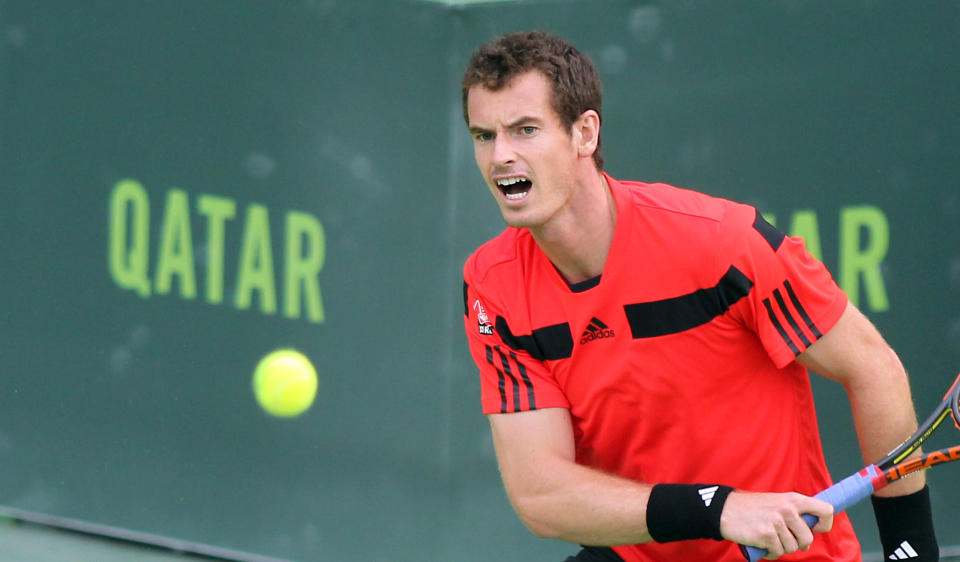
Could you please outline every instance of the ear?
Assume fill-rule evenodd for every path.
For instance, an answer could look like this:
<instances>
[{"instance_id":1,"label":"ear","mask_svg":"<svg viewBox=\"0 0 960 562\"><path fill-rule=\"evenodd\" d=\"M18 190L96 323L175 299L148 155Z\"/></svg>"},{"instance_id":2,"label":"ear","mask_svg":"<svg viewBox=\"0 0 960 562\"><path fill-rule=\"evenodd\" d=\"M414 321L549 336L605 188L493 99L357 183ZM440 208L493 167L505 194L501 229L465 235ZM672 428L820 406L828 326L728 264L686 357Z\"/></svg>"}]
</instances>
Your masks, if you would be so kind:
<instances>
[{"instance_id":1,"label":"ear","mask_svg":"<svg viewBox=\"0 0 960 562\"><path fill-rule=\"evenodd\" d=\"M600 125L600 118L598 114L595 110L587 110L573 123L573 137L580 157L591 157L597 149L599 143Z\"/></svg>"}]
</instances>

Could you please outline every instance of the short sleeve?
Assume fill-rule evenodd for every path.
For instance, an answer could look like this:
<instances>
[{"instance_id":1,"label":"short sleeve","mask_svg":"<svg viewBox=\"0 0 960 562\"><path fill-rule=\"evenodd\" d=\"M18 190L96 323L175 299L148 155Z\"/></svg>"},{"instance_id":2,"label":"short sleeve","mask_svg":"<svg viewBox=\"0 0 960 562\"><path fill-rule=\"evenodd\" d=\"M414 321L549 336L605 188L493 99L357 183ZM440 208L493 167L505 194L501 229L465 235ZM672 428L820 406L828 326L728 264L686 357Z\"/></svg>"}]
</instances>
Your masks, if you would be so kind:
<instances>
[{"instance_id":1,"label":"short sleeve","mask_svg":"<svg viewBox=\"0 0 960 562\"><path fill-rule=\"evenodd\" d=\"M471 355L479 371L481 386L481 401L484 414L519 412L551 407L569 408L569 403L544 360L533 357L529 351L517 343L525 337L503 332L510 326L505 305L497 298L495 290L479 286L473 274L471 260L468 260L464 273L463 293L464 307L464 328Z\"/></svg>"},{"instance_id":2,"label":"short sleeve","mask_svg":"<svg viewBox=\"0 0 960 562\"><path fill-rule=\"evenodd\" d=\"M742 272L753 284L748 296L736 309L748 326L756 332L768 354L779 369L786 366L833 327L845 310L848 300L824 265L807 251L802 238L787 236L768 223L755 208L744 205L735 205L723 222L724 233L720 238L731 246L719 254L734 255L733 266Z\"/></svg>"}]
</instances>

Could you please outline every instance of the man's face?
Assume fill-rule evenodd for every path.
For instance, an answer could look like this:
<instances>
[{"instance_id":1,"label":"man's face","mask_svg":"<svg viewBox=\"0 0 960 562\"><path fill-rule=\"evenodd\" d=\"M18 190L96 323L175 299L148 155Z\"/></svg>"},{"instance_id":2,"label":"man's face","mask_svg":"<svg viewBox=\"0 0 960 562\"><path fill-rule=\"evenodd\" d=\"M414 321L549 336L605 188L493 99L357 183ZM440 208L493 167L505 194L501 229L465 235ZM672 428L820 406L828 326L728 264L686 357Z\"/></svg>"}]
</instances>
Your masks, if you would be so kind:
<instances>
[{"instance_id":1,"label":"man's face","mask_svg":"<svg viewBox=\"0 0 960 562\"><path fill-rule=\"evenodd\" d=\"M493 195L507 224L516 227L536 228L544 225L564 207L573 192L578 152L570 131L562 125L551 105L551 87L546 78L538 71L531 71L516 77L500 90L492 91L478 85L468 89L467 109L477 165Z\"/></svg>"}]
</instances>

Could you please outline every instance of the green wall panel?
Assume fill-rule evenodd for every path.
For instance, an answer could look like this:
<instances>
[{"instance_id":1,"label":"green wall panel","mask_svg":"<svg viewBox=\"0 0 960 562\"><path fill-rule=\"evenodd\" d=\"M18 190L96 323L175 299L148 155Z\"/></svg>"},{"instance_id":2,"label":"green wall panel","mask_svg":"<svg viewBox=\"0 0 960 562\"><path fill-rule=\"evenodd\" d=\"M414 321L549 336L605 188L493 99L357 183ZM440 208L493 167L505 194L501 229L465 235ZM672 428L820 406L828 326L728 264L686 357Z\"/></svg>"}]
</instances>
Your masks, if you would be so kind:
<instances>
[{"instance_id":1,"label":"green wall panel","mask_svg":"<svg viewBox=\"0 0 960 562\"><path fill-rule=\"evenodd\" d=\"M503 227L476 169L460 113L459 74L474 44L506 31L541 27L567 36L596 60L605 83L604 146L608 169L615 177L663 181L757 204L782 229L803 235L900 353L912 374L919 411L929 408L960 365L960 192L955 185L960 129L953 106L960 95L956 3L856 2L517 2L452 6L412 1L83 2L0 1L0 340L0 504L276 557L300 560L415 560L562 559L572 548L529 536L511 510L499 482L474 370L461 335L460 266L470 251ZM258 358L280 346L295 346L313 358L321 377L315 407L293 420L272 419L256 407L249 380ZM816 383L829 464L837 477L860 466L841 389ZM949 510L960 498L948 467L931 474L940 535L953 545L960 520ZM867 551L880 550L868 506L852 510Z\"/></svg>"}]
</instances>

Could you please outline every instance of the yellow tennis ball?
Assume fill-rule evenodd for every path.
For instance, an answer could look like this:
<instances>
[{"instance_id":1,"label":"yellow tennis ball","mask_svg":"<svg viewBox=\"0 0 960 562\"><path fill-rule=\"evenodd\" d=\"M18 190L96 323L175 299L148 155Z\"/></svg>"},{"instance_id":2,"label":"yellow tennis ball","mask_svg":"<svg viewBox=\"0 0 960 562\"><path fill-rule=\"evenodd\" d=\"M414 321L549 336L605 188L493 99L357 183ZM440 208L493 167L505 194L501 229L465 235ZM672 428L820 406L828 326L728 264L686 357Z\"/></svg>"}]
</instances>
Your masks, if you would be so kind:
<instances>
[{"instance_id":1,"label":"yellow tennis ball","mask_svg":"<svg viewBox=\"0 0 960 562\"><path fill-rule=\"evenodd\" d=\"M255 369L252 383L255 397L260 406L269 414L278 417L293 417L301 414L309 408L315 399L318 384L316 370L310 361L304 354L292 349L281 349L272 352L261 359Z\"/></svg>"}]
</instances>

